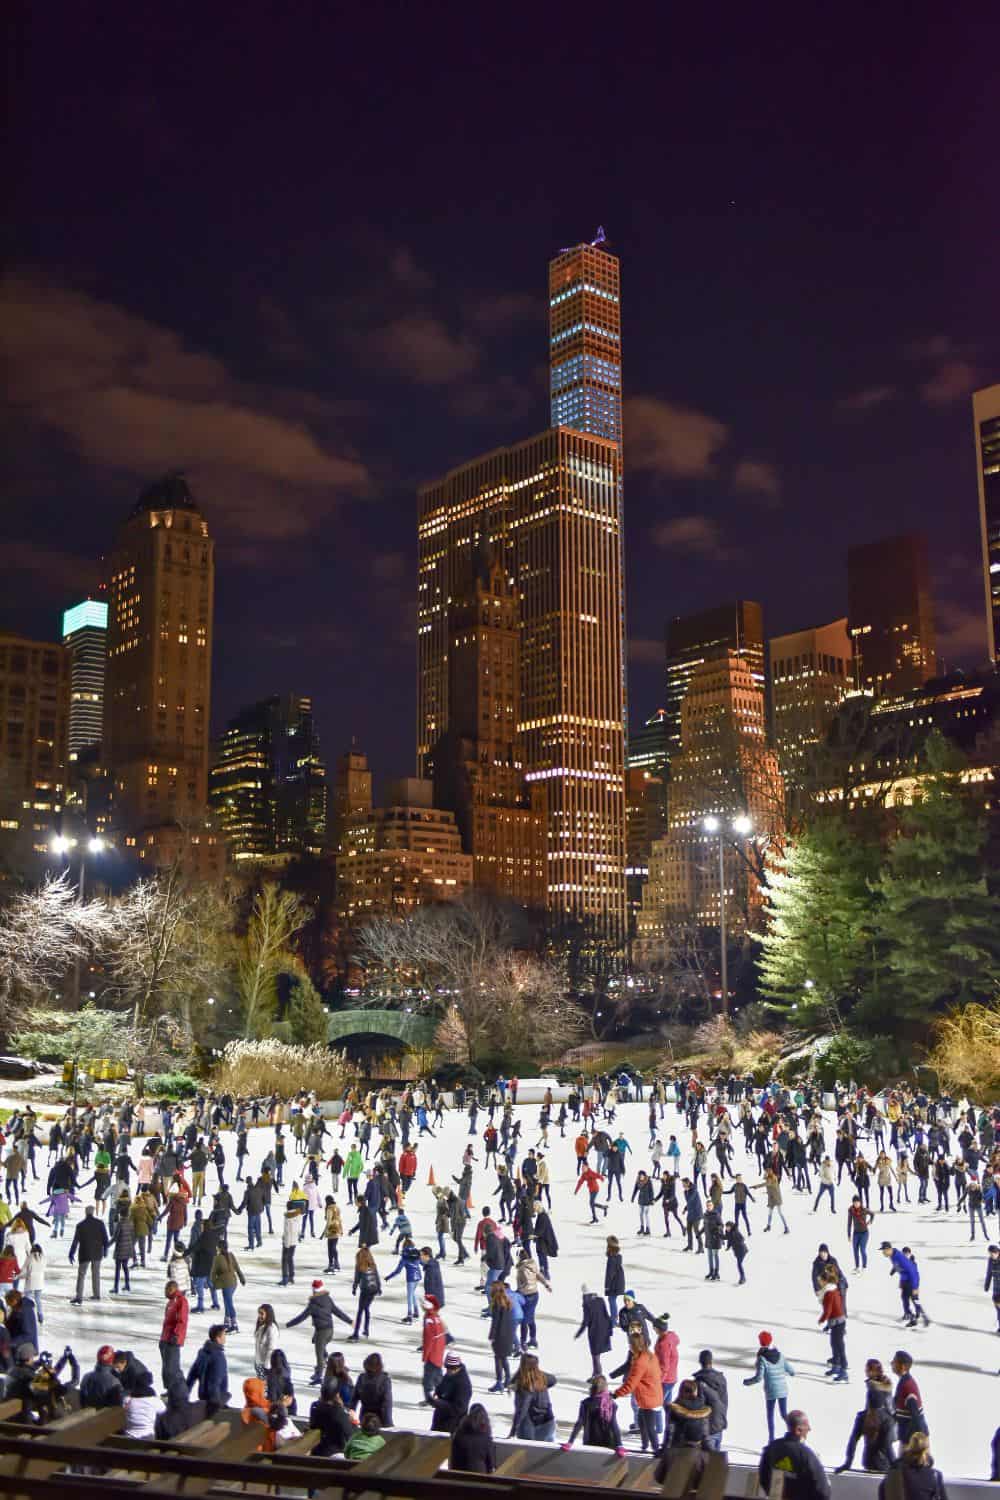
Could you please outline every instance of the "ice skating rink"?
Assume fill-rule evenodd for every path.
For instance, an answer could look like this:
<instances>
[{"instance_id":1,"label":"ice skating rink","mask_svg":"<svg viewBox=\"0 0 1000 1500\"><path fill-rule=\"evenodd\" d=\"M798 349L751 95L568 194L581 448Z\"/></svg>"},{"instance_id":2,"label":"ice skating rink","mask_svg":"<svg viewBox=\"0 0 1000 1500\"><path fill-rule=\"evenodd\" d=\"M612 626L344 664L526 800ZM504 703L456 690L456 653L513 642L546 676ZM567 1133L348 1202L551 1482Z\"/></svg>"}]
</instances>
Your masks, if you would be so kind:
<instances>
[{"instance_id":1,"label":"ice skating rink","mask_svg":"<svg viewBox=\"0 0 1000 1500\"><path fill-rule=\"evenodd\" d=\"M537 1319L541 1365L559 1378L552 1395L561 1439L567 1435L591 1372L586 1337L573 1341L580 1321L581 1285L603 1292L605 1234L621 1239L627 1284L654 1315L667 1311L681 1344L680 1377L695 1370L699 1350L708 1347L730 1383L729 1427L723 1444L735 1461L756 1458L766 1436L762 1386L741 1386L752 1371L760 1330L767 1329L795 1368L789 1403L807 1410L812 1423L811 1441L829 1468L841 1462L854 1415L864 1401L863 1366L869 1356L888 1364L898 1347L911 1351L929 1423L935 1461L947 1476L987 1477L990 1439L1000 1419L1000 1346L992 1300L984 1291L986 1243L970 1244L968 1217L916 1205L916 1180L898 1214L875 1214L867 1272L850 1276L847 1340L851 1381L833 1387L824 1377L829 1339L818 1328L819 1307L809 1273L818 1243L825 1240L846 1270L851 1262L845 1222L851 1191L846 1174L833 1216L826 1205L813 1214L811 1197L783 1183L788 1236L777 1221L767 1234L764 1190L755 1192L746 1286L738 1287L733 1257L723 1250L721 1283L706 1283L706 1257L685 1252L675 1224L666 1240L659 1204L652 1210L652 1238L637 1237L638 1211L628 1200L638 1167L649 1167L647 1105L620 1106L615 1123L630 1143L623 1205L613 1201L605 1222L591 1226L585 1191L575 1196L574 1126L550 1126L548 1160L559 1255L552 1263L553 1293L542 1290ZM163 1307L164 1268L159 1260L133 1273L132 1293L109 1297L111 1262L103 1266L103 1301L71 1307L76 1272L66 1263L71 1233L84 1208L75 1204L65 1239L54 1241L41 1229L48 1260L41 1345L57 1355L68 1342L86 1369L102 1342L134 1350L160 1380L158 1339ZM322 1277L338 1306L353 1316L352 1271L356 1240L341 1240L341 1272L327 1277L325 1241L307 1237L297 1251L295 1286L279 1288L281 1207L272 1210L275 1231L254 1254L246 1253L246 1217L232 1219L230 1240L249 1284L237 1290L238 1331L226 1342L233 1404L240 1404L242 1381L252 1370L252 1331L258 1303L271 1301L281 1325L304 1307L314 1275ZM348 1344L337 1323L331 1349L344 1349L353 1374L369 1349L378 1348L393 1379L397 1424L429 1428L430 1410L420 1405L420 1327L404 1325L405 1285L401 1274L374 1305L371 1340ZM487 1404L497 1437L508 1434L512 1402L507 1395L484 1394L494 1378L476 1256L458 1269L449 1238L444 1317L473 1379L473 1398ZM419 1173L406 1201L417 1245L436 1245L429 1168L440 1184L459 1174L461 1154L469 1139L467 1117L450 1113L435 1137L418 1140ZM912 1246L920 1266L930 1328L902 1329L897 1285L877 1247L883 1239ZM311 1323L282 1333L303 1416L311 1399ZM484 1171L480 1113L467 1245L484 1204L494 1204L495 1173ZM691 1161L690 1139L671 1104L659 1128L662 1141L677 1133L684 1171ZM214 1316L193 1316L182 1361L186 1373ZM521 1105L523 1156L538 1140L538 1106ZM252 1172L275 1139L270 1127L250 1131ZM756 1164L742 1153L742 1135L734 1131L735 1170L757 1183ZM382 1277L395 1266L394 1238L384 1234L376 1253ZM300 1163L286 1127L289 1155L282 1204ZM44 1191L45 1148L39 1152L39 1184L28 1183L32 1207ZM625 1358L625 1335L618 1331L605 1373ZM339 1196L346 1231L355 1223L343 1184ZM618 1405L623 1432L630 1422L627 1399ZM226 1178L240 1201L233 1160ZM828 1147L834 1142L833 1116L826 1116ZM231 1162L236 1136L222 1134ZM164 1245L162 1224L153 1248L157 1258ZM330 1191L329 1173L323 1169L321 1194Z\"/></svg>"}]
</instances>

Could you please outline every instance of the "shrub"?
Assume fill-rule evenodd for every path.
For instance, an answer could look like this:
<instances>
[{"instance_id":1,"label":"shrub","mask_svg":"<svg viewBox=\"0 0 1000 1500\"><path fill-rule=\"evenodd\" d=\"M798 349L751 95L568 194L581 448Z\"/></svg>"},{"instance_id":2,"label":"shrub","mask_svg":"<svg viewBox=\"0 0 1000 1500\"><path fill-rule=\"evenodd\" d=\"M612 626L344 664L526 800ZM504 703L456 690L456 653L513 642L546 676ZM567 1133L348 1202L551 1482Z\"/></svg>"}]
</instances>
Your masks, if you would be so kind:
<instances>
[{"instance_id":1,"label":"shrub","mask_svg":"<svg viewBox=\"0 0 1000 1500\"><path fill-rule=\"evenodd\" d=\"M273 1039L256 1041L233 1041L226 1046L212 1079L215 1088L239 1096L265 1096L275 1092L285 1097L299 1090L311 1090L324 1099L342 1098L355 1073L344 1054L320 1045L305 1047L292 1045Z\"/></svg>"},{"instance_id":2,"label":"shrub","mask_svg":"<svg viewBox=\"0 0 1000 1500\"><path fill-rule=\"evenodd\" d=\"M940 1083L955 1093L966 1093L984 1103L994 1099L1000 1091L1000 1001L988 1006L973 1002L954 1010L937 1023L935 1030L935 1044L927 1060L928 1064L937 1074Z\"/></svg>"},{"instance_id":3,"label":"shrub","mask_svg":"<svg viewBox=\"0 0 1000 1500\"><path fill-rule=\"evenodd\" d=\"M756 1083L767 1083L777 1068L784 1039L781 1034L772 1030L751 1030L737 1042L734 1059L734 1066L738 1072L751 1074Z\"/></svg>"},{"instance_id":4,"label":"shrub","mask_svg":"<svg viewBox=\"0 0 1000 1500\"><path fill-rule=\"evenodd\" d=\"M194 1097L200 1088L198 1082L188 1074L180 1072L146 1075L143 1081L144 1094L148 1099L168 1098L185 1099Z\"/></svg>"},{"instance_id":5,"label":"shrub","mask_svg":"<svg viewBox=\"0 0 1000 1500\"><path fill-rule=\"evenodd\" d=\"M460 1083L477 1088L485 1081L484 1076L474 1064L464 1063L445 1062L431 1070L432 1076L443 1089L450 1090Z\"/></svg>"}]
</instances>

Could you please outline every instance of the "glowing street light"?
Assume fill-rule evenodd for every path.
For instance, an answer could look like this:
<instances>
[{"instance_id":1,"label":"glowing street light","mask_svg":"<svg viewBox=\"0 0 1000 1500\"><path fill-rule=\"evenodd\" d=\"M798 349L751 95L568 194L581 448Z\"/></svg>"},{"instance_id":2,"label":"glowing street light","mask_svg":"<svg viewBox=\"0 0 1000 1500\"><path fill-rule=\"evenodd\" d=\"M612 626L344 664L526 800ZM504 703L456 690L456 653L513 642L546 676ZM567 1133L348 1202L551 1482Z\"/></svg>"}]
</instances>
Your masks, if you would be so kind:
<instances>
[{"instance_id":1,"label":"glowing street light","mask_svg":"<svg viewBox=\"0 0 1000 1500\"><path fill-rule=\"evenodd\" d=\"M720 924L720 974L722 1007L724 1015L728 1013L728 964L726 926L726 901L724 855L724 843L725 833L722 820L715 815L704 816L702 822L703 828L710 834L718 834L719 880ZM739 837L747 837L752 831L752 821L746 814L735 816L731 823L732 831Z\"/></svg>"}]
</instances>

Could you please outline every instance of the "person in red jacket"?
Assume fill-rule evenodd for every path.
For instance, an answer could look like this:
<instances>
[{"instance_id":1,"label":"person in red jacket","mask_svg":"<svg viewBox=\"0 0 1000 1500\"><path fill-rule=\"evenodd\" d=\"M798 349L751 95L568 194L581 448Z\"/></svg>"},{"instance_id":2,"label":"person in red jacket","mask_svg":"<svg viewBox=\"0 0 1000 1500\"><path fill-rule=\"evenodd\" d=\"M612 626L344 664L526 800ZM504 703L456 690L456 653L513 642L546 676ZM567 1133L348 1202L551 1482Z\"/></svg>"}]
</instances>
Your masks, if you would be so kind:
<instances>
[{"instance_id":1,"label":"person in red jacket","mask_svg":"<svg viewBox=\"0 0 1000 1500\"><path fill-rule=\"evenodd\" d=\"M595 1208L600 1207L606 1216L607 1212L607 1204L599 1204L597 1201L600 1189L600 1184L604 1181L604 1177L589 1166L584 1166L580 1172L576 1184L575 1193L579 1191L582 1186L586 1185L588 1190L592 1223L598 1222Z\"/></svg>"},{"instance_id":2,"label":"person in red jacket","mask_svg":"<svg viewBox=\"0 0 1000 1500\"><path fill-rule=\"evenodd\" d=\"M836 1383L847 1381L846 1318L842 1294L839 1287L839 1274L831 1267L824 1272L820 1285L822 1308L819 1323L826 1326L830 1339L831 1348L830 1373Z\"/></svg>"},{"instance_id":3,"label":"person in red jacket","mask_svg":"<svg viewBox=\"0 0 1000 1500\"><path fill-rule=\"evenodd\" d=\"M184 1345L188 1328L189 1306L187 1296L172 1279L166 1284L165 1293L167 1299L159 1343L162 1370L163 1388L169 1390L174 1380L183 1379L180 1358L180 1352Z\"/></svg>"},{"instance_id":4,"label":"person in red jacket","mask_svg":"<svg viewBox=\"0 0 1000 1500\"><path fill-rule=\"evenodd\" d=\"M21 1273L21 1268L14 1253L9 1246L5 1246L0 1252L0 1296L3 1296L13 1288L15 1281Z\"/></svg>"},{"instance_id":5,"label":"person in red jacket","mask_svg":"<svg viewBox=\"0 0 1000 1500\"><path fill-rule=\"evenodd\" d=\"M416 1175L418 1167L418 1160L415 1147L411 1145L404 1150L399 1158L398 1167L403 1194L407 1193Z\"/></svg>"},{"instance_id":6,"label":"person in red jacket","mask_svg":"<svg viewBox=\"0 0 1000 1500\"><path fill-rule=\"evenodd\" d=\"M432 1397L443 1377L447 1335L445 1324L440 1315L440 1306L437 1298L429 1294L423 1300L424 1315L422 1341L424 1405L430 1405Z\"/></svg>"},{"instance_id":7,"label":"person in red jacket","mask_svg":"<svg viewBox=\"0 0 1000 1500\"><path fill-rule=\"evenodd\" d=\"M658 1362L663 1389L663 1401L665 1428L663 1442L665 1447L669 1439L670 1407L677 1381L679 1360L679 1336L669 1329L669 1314L663 1313L652 1323L657 1336L653 1351Z\"/></svg>"}]
</instances>

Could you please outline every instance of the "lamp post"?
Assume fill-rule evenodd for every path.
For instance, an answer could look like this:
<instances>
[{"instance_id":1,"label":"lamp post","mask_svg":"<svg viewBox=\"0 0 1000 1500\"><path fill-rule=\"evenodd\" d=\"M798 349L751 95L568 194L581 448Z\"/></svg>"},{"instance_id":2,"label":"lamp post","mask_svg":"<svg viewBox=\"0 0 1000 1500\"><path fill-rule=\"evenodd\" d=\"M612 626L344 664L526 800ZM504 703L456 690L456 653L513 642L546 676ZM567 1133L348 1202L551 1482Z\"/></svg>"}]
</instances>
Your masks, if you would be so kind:
<instances>
[{"instance_id":1,"label":"lamp post","mask_svg":"<svg viewBox=\"0 0 1000 1500\"><path fill-rule=\"evenodd\" d=\"M727 1017L729 1006L728 983L728 964L726 918L726 897L724 855L724 831L723 821L715 815L708 815L703 820L703 827L708 833L718 833L719 894L720 926L720 970L722 1015ZM733 819L731 826L733 832L741 837L746 837L752 830L752 823L749 817L741 815Z\"/></svg>"},{"instance_id":2,"label":"lamp post","mask_svg":"<svg viewBox=\"0 0 1000 1500\"><path fill-rule=\"evenodd\" d=\"M106 847L104 840L96 836L92 836L82 841L61 835L55 835L51 841L51 849L55 854L65 857L68 870L70 866L70 854L73 849L80 847L80 857L78 887L78 901L82 905L85 894L85 875L87 854L96 857L103 853ZM80 988L79 957L74 962L74 976L73 995L74 1007L79 1008ZM75 1105L76 1067L74 1064L74 1103Z\"/></svg>"}]
</instances>

